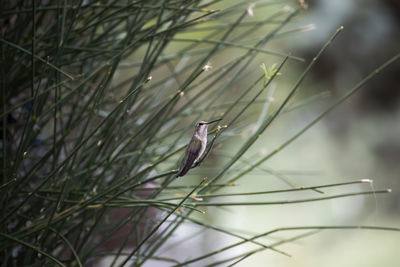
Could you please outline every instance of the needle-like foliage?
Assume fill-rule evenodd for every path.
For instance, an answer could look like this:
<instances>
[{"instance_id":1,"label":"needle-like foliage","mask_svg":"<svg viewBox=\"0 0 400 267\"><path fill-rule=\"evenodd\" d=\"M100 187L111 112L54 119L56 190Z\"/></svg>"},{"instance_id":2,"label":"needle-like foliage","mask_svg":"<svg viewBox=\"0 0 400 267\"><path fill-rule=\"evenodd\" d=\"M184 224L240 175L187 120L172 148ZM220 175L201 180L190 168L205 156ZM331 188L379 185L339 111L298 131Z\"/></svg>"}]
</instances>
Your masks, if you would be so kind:
<instances>
[{"instance_id":1,"label":"needle-like foliage","mask_svg":"<svg viewBox=\"0 0 400 267\"><path fill-rule=\"evenodd\" d=\"M319 184L307 187L299 187L289 183L287 188L253 192L219 193L220 189L229 189L238 181L287 146L391 63L399 59L398 54L372 72L300 131L283 144L276 144L276 150L252 163L245 160L246 153L282 114L308 104L323 96L319 95L288 106L303 80L342 29L338 29L310 62L284 51L278 51L268 46L276 37L288 35L285 27L296 28L296 18L301 8L296 2L269 1L249 5L248 1L200 1L196 0L152 1L16 1L0 1L1 152L0 209L0 266L95 266L105 258L111 259L110 266L142 265L148 262L162 261L180 267L207 259L212 266L239 263L257 252L269 249L287 256L277 246L311 235L307 232L268 245L257 239L275 232L293 230L354 229L349 226L327 226L275 229L252 237L196 219L194 214L203 214L206 207L291 204L370 194L387 193L388 190L361 191L278 201L230 201L234 196L261 195L300 191L315 191L358 183L369 183L369 180L346 181L338 184ZM187 223L195 224L205 231L213 231L234 237L237 241L209 253L179 257L162 253L171 237ZM221 117L223 121L219 127L210 127L211 147L203 164L192 171L208 179L192 180L187 185L176 183L177 166L189 139L188 135L197 121L217 119ZM264 104L265 115L256 128L229 156L229 160L217 166L209 161L218 147L229 142L254 119L252 113L259 104ZM283 98L270 105L262 98L272 99L272 85L285 76L285 66L294 62L304 62L304 71ZM243 254L224 256L224 251L245 243L251 243L259 248ZM252 18L256 7L268 10L262 20ZM359 228L399 231L395 228L364 226ZM256 58L266 59L261 71ZM298 6L299 10L284 7L289 3ZM279 179L284 179L278 173L270 172ZM217 261L212 257L217 254L223 255Z\"/></svg>"}]
</instances>

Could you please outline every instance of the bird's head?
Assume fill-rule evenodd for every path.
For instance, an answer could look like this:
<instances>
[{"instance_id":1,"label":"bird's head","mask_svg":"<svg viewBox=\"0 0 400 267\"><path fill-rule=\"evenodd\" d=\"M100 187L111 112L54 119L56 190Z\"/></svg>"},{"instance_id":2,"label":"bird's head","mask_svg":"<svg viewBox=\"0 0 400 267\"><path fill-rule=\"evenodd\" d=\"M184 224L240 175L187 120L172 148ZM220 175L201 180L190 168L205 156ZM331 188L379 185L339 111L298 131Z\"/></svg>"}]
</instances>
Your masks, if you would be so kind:
<instances>
[{"instance_id":1,"label":"bird's head","mask_svg":"<svg viewBox=\"0 0 400 267\"><path fill-rule=\"evenodd\" d=\"M196 133L200 135L204 135L207 134L207 129L209 125L215 122L221 121L223 119L219 119L217 120L212 121L208 122L204 121L199 121L196 125Z\"/></svg>"}]
</instances>

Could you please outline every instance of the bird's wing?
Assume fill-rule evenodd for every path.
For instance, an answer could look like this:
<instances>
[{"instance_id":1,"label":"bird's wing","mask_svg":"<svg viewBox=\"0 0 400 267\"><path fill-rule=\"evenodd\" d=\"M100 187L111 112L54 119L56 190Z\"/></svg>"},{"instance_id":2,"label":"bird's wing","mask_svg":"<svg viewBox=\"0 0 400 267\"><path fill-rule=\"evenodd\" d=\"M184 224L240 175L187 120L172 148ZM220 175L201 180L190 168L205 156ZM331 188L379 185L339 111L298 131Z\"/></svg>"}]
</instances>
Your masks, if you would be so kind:
<instances>
[{"instance_id":1,"label":"bird's wing","mask_svg":"<svg viewBox=\"0 0 400 267\"><path fill-rule=\"evenodd\" d=\"M201 142L200 140L196 138L192 138L186 150L185 155L181 163L180 170L177 175L177 177L182 176L183 176L189 171L197 157L201 146Z\"/></svg>"}]
</instances>

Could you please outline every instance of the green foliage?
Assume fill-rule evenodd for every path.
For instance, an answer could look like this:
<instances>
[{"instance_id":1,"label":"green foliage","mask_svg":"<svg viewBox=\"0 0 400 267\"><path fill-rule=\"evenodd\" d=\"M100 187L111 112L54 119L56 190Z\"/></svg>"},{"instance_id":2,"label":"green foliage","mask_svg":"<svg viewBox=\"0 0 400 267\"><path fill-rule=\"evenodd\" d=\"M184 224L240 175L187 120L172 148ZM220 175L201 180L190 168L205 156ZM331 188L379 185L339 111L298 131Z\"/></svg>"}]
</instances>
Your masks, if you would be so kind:
<instances>
[{"instance_id":1,"label":"green foliage","mask_svg":"<svg viewBox=\"0 0 400 267\"><path fill-rule=\"evenodd\" d=\"M265 76L264 77L264 85L265 87L267 83L272 77L281 75L281 73L277 72L276 66L278 65L275 63L271 65L271 66L267 68L264 62L260 65L260 67L263 71Z\"/></svg>"},{"instance_id":2,"label":"green foliage","mask_svg":"<svg viewBox=\"0 0 400 267\"><path fill-rule=\"evenodd\" d=\"M229 143L244 128L250 125L252 119L250 108L257 107L272 81L278 81L279 72L288 62L305 60L280 51L264 49L274 38L285 34L284 27L293 22L299 11L283 12L283 3L267 3L256 6L270 11L262 21L248 20L247 2L193 1L173 1L50 1L46 4L39 1L2 1L0 11L1 104L1 151L2 173L0 185L0 248L1 266L95 266L106 257L111 258L111 266L141 265L148 262L159 261L181 266L206 260L213 261L212 256L245 243L254 243L259 249L225 259L222 263L241 261L257 252L269 249L285 255L277 246L310 235L307 233L267 245L256 238L291 229L276 229L250 237L197 219L195 214L203 214L207 206L268 205L299 203L364 194L384 193L388 190L365 191L295 200L244 202L217 201L221 197L252 194L258 195L305 190L318 191L322 188L369 182L363 180L259 192L221 193L217 191L232 187L233 183L289 145L337 105L346 99L380 71L399 58L395 56L364 79L313 121L271 153L238 171L231 172L234 166L240 165L245 153L280 115L290 109L287 105L310 69L341 30L337 31L305 69L288 93L226 162L209 171L207 180L186 177L176 180L177 166L195 122L223 117L223 125L211 130L213 149L210 154L221 145ZM241 240L203 255L168 256L159 252L185 223L193 223L207 230L225 234ZM268 67L262 65L264 75L252 77L254 59L261 55L281 62ZM296 230L351 228L347 226L300 227ZM197 170L205 171L214 162L207 160ZM364 226L365 229L400 230L395 228ZM261 28L266 30L255 36L251 33ZM306 105L315 99L311 99L298 106ZM208 61L213 62L213 69L209 68Z\"/></svg>"}]
</instances>

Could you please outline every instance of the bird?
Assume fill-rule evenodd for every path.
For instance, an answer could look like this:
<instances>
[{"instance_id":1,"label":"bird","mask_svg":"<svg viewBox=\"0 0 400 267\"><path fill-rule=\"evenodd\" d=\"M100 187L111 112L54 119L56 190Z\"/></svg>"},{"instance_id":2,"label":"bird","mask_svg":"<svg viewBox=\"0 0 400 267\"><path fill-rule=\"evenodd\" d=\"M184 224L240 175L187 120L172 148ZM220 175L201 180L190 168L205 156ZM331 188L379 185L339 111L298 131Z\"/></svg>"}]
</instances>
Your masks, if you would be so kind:
<instances>
[{"instance_id":1,"label":"bird","mask_svg":"<svg viewBox=\"0 0 400 267\"><path fill-rule=\"evenodd\" d=\"M179 170L176 177L181 177L185 175L189 171L193 164L198 162L205 150L207 143L207 131L209 125L215 122L221 121L223 119L214 120L209 122L200 121L196 124L194 133L188 145L183 158L181 162Z\"/></svg>"}]
</instances>

